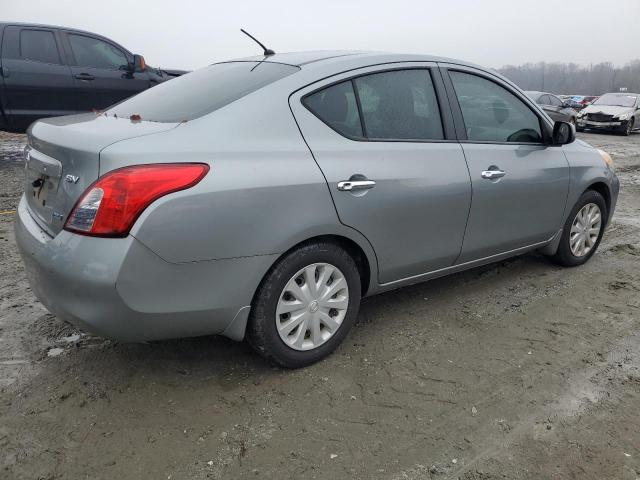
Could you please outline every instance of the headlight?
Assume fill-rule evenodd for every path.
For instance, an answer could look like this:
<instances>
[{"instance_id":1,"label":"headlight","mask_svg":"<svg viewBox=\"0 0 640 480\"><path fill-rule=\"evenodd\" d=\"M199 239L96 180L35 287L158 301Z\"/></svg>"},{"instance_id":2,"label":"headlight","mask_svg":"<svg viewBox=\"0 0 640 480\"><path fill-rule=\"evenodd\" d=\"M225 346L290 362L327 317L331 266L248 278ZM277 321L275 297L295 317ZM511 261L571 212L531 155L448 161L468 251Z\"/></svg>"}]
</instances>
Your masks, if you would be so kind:
<instances>
[{"instance_id":1,"label":"headlight","mask_svg":"<svg viewBox=\"0 0 640 480\"><path fill-rule=\"evenodd\" d=\"M631 115L630 113L625 113L617 116L618 119L620 120L624 120L628 119Z\"/></svg>"},{"instance_id":2,"label":"headlight","mask_svg":"<svg viewBox=\"0 0 640 480\"><path fill-rule=\"evenodd\" d=\"M610 155L606 152L602 150L598 149L598 152L604 162L611 171L614 171L614 164L612 159Z\"/></svg>"}]
</instances>

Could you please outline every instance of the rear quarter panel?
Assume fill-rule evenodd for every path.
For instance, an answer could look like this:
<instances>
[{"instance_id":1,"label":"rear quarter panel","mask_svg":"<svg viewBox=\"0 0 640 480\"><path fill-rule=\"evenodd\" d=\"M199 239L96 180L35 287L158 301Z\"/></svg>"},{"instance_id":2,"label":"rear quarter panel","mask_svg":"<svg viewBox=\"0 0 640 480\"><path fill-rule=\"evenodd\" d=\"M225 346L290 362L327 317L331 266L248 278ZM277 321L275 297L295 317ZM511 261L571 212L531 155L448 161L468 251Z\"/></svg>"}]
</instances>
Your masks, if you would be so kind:
<instances>
[{"instance_id":1,"label":"rear quarter panel","mask_svg":"<svg viewBox=\"0 0 640 480\"><path fill-rule=\"evenodd\" d=\"M101 174L124 165L177 162L203 162L210 165L210 171L200 183L191 189L171 194L160 199L147 208L133 227L131 234L169 263L193 262L283 253L298 243L314 236L333 234L349 238L360 244L375 269L375 256L365 239L355 231L339 222L326 182L302 138L288 105L288 91L266 88L249 95L206 116L183 124L152 139L136 138L116 143L104 149L100 156Z\"/></svg>"}]
</instances>

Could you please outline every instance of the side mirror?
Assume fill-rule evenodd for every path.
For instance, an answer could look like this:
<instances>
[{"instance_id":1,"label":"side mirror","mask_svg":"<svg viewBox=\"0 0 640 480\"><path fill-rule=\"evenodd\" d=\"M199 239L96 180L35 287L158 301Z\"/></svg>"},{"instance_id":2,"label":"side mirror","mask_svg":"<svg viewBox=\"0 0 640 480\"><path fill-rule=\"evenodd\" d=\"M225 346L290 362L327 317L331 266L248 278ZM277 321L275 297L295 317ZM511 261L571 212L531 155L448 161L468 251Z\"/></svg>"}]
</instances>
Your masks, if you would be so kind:
<instances>
[{"instance_id":1,"label":"side mirror","mask_svg":"<svg viewBox=\"0 0 640 480\"><path fill-rule=\"evenodd\" d=\"M144 72L146 69L146 65L144 57L142 55L134 54L133 57L133 70L131 71L137 71Z\"/></svg>"},{"instance_id":2,"label":"side mirror","mask_svg":"<svg viewBox=\"0 0 640 480\"><path fill-rule=\"evenodd\" d=\"M556 121L553 128L552 139L552 145L556 145L558 146L568 144L573 142L576 138L575 133L575 126L567 122L560 121Z\"/></svg>"}]
</instances>

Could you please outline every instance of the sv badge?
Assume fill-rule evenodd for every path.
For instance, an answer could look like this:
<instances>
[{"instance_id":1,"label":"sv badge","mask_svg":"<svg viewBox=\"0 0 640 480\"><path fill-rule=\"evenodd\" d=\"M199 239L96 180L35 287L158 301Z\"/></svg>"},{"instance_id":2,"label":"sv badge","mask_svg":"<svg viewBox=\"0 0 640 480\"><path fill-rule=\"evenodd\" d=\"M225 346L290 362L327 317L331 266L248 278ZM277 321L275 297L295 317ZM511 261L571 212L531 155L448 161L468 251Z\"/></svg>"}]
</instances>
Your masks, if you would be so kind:
<instances>
[{"instance_id":1,"label":"sv badge","mask_svg":"<svg viewBox=\"0 0 640 480\"><path fill-rule=\"evenodd\" d=\"M65 181L67 182L76 184L79 180L79 176L75 176L70 174L67 174L65 177Z\"/></svg>"}]
</instances>

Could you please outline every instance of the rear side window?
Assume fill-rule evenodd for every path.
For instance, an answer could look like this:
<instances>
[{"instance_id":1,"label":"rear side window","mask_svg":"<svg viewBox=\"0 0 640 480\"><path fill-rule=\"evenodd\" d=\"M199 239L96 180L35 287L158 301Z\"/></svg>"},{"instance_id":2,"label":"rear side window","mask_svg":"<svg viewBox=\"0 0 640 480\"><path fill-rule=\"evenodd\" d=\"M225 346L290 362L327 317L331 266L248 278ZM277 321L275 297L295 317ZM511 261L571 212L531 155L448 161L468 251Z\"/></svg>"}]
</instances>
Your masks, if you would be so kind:
<instances>
[{"instance_id":1,"label":"rear side window","mask_svg":"<svg viewBox=\"0 0 640 480\"><path fill-rule=\"evenodd\" d=\"M467 134L468 140L515 143L538 143L542 142L541 128L539 119L527 105L512 93L495 83L480 76L455 71L451 71L450 74L462 112Z\"/></svg>"},{"instance_id":2,"label":"rear side window","mask_svg":"<svg viewBox=\"0 0 640 480\"><path fill-rule=\"evenodd\" d=\"M356 78L355 84L361 104L361 108L367 137L371 139L390 140L398 139L411 140L440 140L444 139L442 123L433 84L428 70L416 69L413 70L394 71L368 75Z\"/></svg>"},{"instance_id":3,"label":"rear side window","mask_svg":"<svg viewBox=\"0 0 640 480\"><path fill-rule=\"evenodd\" d=\"M101 40L95 38L82 35L68 34L68 37L75 60L75 66L115 70L127 68L127 57L123 52L110 44Z\"/></svg>"},{"instance_id":4,"label":"rear side window","mask_svg":"<svg viewBox=\"0 0 640 480\"><path fill-rule=\"evenodd\" d=\"M54 64L61 64L61 61L56 42L53 32L44 30L28 30L24 29L20 31L20 56L25 59Z\"/></svg>"},{"instance_id":5,"label":"rear side window","mask_svg":"<svg viewBox=\"0 0 640 480\"><path fill-rule=\"evenodd\" d=\"M560 107L563 105L562 101L558 98L552 95L549 95L549 101L550 105L558 107Z\"/></svg>"},{"instance_id":6,"label":"rear side window","mask_svg":"<svg viewBox=\"0 0 640 480\"><path fill-rule=\"evenodd\" d=\"M299 67L271 62L231 62L215 64L162 83L108 109L105 113L128 117L135 114L140 115L142 120L161 122L178 122L192 120L212 112L280 79L299 71Z\"/></svg>"},{"instance_id":7,"label":"rear side window","mask_svg":"<svg viewBox=\"0 0 640 480\"><path fill-rule=\"evenodd\" d=\"M549 95L541 95L538 99L537 103L541 105L550 105Z\"/></svg>"},{"instance_id":8,"label":"rear side window","mask_svg":"<svg viewBox=\"0 0 640 480\"><path fill-rule=\"evenodd\" d=\"M436 96L429 71L425 69L391 71L361 76L326 88L304 97L303 102L308 109L328 125L342 135L352 138L362 138L374 140L444 140L443 128Z\"/></svg>"},{"instance_id":9,"label":"rear side window","mask_svg":"<svg viewBox=\"0 0 640 480\"><path fill-rule=\"evenodd\" d=\"M314 93L304 99L304 104L308 109L329 126L344 136L362 138L363 135L361 123L352 82L350 80L329 87Z\"/></svg>"}]
</instances>

